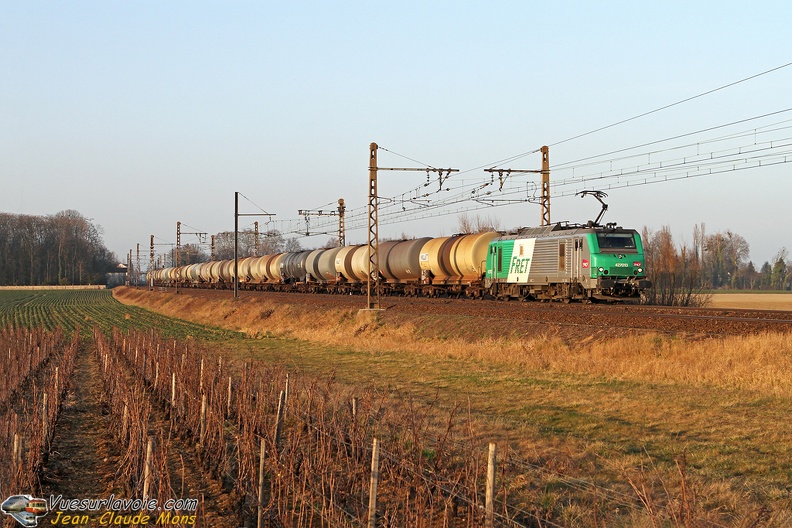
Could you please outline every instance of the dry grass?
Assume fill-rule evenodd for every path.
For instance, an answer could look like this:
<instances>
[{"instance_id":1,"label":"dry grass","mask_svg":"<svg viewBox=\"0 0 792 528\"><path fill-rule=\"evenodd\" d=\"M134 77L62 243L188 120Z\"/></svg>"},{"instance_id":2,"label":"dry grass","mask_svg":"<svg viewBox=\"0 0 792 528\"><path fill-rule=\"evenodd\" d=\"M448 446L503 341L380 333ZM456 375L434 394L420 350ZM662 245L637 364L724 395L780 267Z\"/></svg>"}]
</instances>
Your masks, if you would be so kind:
<instances>
[{"instance_id":1,"label":"dry grass","mask_svg":"<svg viewBox=\"0 0 792 528\"><path fill-rule=\"evenodd\" d=\"M153 308L175 317L186 317L205 324L219 324L259 337L263 335L292 338L332 346L350 347L358 351L377 353L392 351L508 364L529 370L600 376L614 380L713 386L754 392L761 395L786 398L792 396L792 334L771 333L744 337L737 336L689 341L661 334L630 335L603 340L586 339L570 345L560 339L541 335L534 338L447 338L440 341L427 337L411 322L398 325L384 324L377 316L355 310L341 310L320 313L292 306L258 301L218 299L211 302L186 296L155 295L127 290L120 299Z\"/></svg>"}]
</instances>

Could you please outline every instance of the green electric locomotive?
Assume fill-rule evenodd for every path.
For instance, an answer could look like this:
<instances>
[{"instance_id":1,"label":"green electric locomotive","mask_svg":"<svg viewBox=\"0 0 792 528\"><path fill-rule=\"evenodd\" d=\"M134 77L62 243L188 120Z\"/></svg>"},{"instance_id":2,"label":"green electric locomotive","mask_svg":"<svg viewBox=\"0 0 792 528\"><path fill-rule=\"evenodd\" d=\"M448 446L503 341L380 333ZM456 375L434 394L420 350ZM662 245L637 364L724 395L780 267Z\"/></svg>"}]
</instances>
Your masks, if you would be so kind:
<instances>
[{"instance_id":1,"label":"green electric locomotive","mask_svg":"<svg viewBox=\"0 0 792 528\"><path fill-rule=\"evenodd\" d=\"M514 234L500 237L491 241L488 248L484 286L494 297L501 299L583 301L598 301L639 300L641 292L651 287L650 281L646 280L644 252L640 235L633 229L624 229L611 224L600 226L592 222L588 225L555 225L524 229Z\"/></svg>"}]
</instances>

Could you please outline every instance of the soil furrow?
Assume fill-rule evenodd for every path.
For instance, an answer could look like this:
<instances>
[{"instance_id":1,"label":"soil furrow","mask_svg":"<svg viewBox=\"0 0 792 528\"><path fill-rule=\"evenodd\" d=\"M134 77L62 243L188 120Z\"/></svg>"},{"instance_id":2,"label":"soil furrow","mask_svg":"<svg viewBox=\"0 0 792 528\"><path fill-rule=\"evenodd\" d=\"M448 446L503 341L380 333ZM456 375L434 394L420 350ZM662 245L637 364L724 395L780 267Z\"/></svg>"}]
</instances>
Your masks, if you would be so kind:
<instances>
[{"instance_id":1,"label":"soil furrow","mask_svg":"<svg viewBox=\"0 0 792 528\"><path fill-rule=\"evenodd\" d=\"M41 481L43 496L61 495L65 498L100 498L113 493L120 494L121 490L115 486L115 472L118 465L119 449L110 432L108 416L103 410L102 385L98 364L92 352L83 345L77 358L71 386L62 404L62 411L56 427L49 458L44 467Z\"/></svg>"},{"instance_id":2,"label":"soil furrow","mask_svg":"<svg viewBox=\"0 0 792 528\"><path fill-rule=\"evenodd\" d=\"M126 496L120 480L116 482L116 472L120 465L120 451L117 441L111 432L110 417L103 393L100 367L95 355L83 347L78 357L71 388L63 403L62 413L56 428L49 458L43 469L41 480L42 494L45 497L62 495L65 499L106 498L113 494L117 497ZM189 439L172 436L167 442L167 462L171 485L176 498L198 500L199 504L194 526L209 526L221 528L238 526L238 516L218 482L207 476ZM168 418L155 401L148 425L150 435L161 431L162 437L167 438L170 425ZM131 380L132 373L127 370L126 375Z\"/></svg>"}]
</instances>

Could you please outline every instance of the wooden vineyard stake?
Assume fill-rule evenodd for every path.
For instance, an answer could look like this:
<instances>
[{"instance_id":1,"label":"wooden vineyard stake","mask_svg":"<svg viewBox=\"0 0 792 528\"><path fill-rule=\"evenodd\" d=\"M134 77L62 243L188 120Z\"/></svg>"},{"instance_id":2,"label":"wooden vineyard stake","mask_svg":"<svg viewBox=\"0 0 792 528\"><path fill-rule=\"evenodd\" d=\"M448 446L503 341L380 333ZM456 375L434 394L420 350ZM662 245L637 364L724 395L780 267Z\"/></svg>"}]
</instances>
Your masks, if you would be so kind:
<instances>
[{"instance_id":1,"label":"wooden vineyard stake","mask_svg":"<svg viewBox=\"0 0 792 528\"><path fill-rule=\"evenodd\" d=\"M123 411L122 420L122 424L121 437L123 442L127 442L128 420L128 406L125 401Z\"/></svg>"},{"instance_id":2,"label":"wooden vineyard stake","mask_svg":"<svg viewBox=\"0 0 792 528\"><path fill-rule=\"evenodd\" d=\"M43 438L42 447L44 452L48 452L48 437L49 433L48 428L48 396L46 390L43 394L42 405L42 428Z\"/></svg>"},{"instance_id":3,"label":"wooden vineyard stake","mask_svg":"<svg viewBox=\"0 0 792 528\"><path fill-rule=\"evenodd\" d=\"M201 411L200 416L200 434L199 439L200 445L203 450L204 446L206 427L207 400L205 393L202 397Z\"/></svg>"},{"instance_id":4,"label":"wooden vineyard stake","mask_svg":"<svg viewBox=\"0 0 792 528\"><path fill-rule=\"evenodd\" d=\"M152 470L153 446L153 438L148 439L144 470L143 498L146 500L151 489Z\"/></svg>"},{"instance_id":5,"label":"wooden vineyard stake","mask_svg":"<svg viewBox=\"0 0 792 528\"><path fill-rule=\"evenodd\" d=\"M176 394L176 376L175 372L172 373L171 394L171 408L175 410L176 402L175 404Z\"/></svg>"},{"instance_id":6,"label":"wooden vineyard stake","mask_svg":"<svg viewBox=\"0 0 792 528\"><path fill-rule=\"evenodd\" d=\"M13 456L12 454L13 461L16 471L21 472L22 468L22 437L19 433L15 433L14 435Z\"/></svg>"},{"instance_id":7,"label":"wooden vineyard stake","mask_svg":"<svg viewBox=\"0 0 792 528\"><path fill-rule=\"evenodd\" d=\"M264 503L264 488L265 466L265 440L262 436L260 440L260 458L259 462L258 485L257 496L258 500L257 519L257 528L264 528Z\"/></svg>"},{"instance_id":8,"label":"wooden vineyard stake","mask_svg":"<svg viewBox=\"0 0 792 528\"><path fill-rule=\"evenodd\" d=\"M226 411L227 419L231 417L232 395L232 378L233 377L229 376L228 380L228 384L227 407L227 413Z\"/></svg>"},{"instance_id":9,"label":"wooden vineyard stake","mask_svg":"<svg viewBox=\"0 0 792 528\"><path fill-rule=\"evenodd\" d=\"M371 467L370 488L368 511L368 528L376 528L377 520L376 512L377 500L377 489L379 477L379 443L377 438L374 438L373 443Z\"/></svg>"},{"instance_id":10,"label":"wooden vineyard stake","mask_svg":"<svg viewBox=\"0 0 792 528\"><path fill-rule=\"evenodd\" d=\"M485 503L485 528L492 528L494 524L494 495L496 463L496 443L489 443L489 449L487 475Z\"/></svg>"},{"instance_id":11,"label":"wooden vineyard stake","mask_svg":"<svg viewBox=\"0 0 792 528\"><path fill-rule=\"evenodd\" d=\"M276 420L275 437L275 441L276 451L280 449L281 434L285 402L285 392L280 390L279 398L279 402Z\"/></svg>"},{"instance_id":12,"label":"wooden vineyard stake","mask_svg":"<svg viewBox=\"0 0 792 528\"><path fill-rule=\"evenodd\" d=\"M199 394L203 394L203 379L204 363L204 359L202 356L200 364L199 379Z\"/></svg>"}]
</instances>

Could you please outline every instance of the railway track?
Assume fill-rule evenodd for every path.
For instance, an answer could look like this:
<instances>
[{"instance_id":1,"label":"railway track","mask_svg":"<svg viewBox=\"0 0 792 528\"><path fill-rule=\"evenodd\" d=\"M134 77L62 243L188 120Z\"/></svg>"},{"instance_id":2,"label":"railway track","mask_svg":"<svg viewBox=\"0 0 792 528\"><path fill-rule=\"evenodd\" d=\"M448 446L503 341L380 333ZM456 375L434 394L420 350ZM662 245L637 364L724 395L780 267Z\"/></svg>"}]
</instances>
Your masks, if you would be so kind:
<instances>
[{"instance_id":1,"label":"railway track","mask_svg":"<svg viewBox=\"0 0 792 528\"><path fill-rule=\"evenodd\" d=\"M603 335L627 332L658 332L702 337L728 335L751 335L768 332L792 332L792 313L785 311L698 308L633 305L575 304L458 299L450 298L381 297L381 305L385 310L382 316L384 321L432 320L439 326L449 325L452 318L464 318L481 332L494 336L539 333L558 335L567 339L585 337L592 334ZM311 310L323 310L364 308L366 304L364 297L353 295L334 295L241 291L240 296L259 297L273 302L304 306ZM231 291L180 289L180 294L204 297L230 298Z\"/></svg>"}]
</instances>

